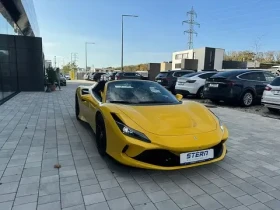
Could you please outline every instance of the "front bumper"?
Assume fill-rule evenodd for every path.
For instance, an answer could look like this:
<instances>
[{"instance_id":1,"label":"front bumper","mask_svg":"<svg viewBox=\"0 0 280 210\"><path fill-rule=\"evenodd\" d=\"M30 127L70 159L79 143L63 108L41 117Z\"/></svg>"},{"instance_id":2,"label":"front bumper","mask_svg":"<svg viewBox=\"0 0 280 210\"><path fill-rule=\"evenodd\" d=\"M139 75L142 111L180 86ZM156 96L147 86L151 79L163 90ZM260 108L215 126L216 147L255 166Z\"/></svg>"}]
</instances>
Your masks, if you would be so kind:
<instances>
[{"instance_id":1,"label":"front bumper","mask_svg":"<svg viewBox=\"0 0 280 210\"><path fill-rule=\"evenodd\" d=\"M194 140L193 135L181 136L174 136L158 137L161 139L158 143L154 142L150 143L145 142L129 137L123 135L121 136L114 132L117 130L111 129L107 130L107 148L106 152L117 161L125 165L142 168L161 170L172 170L185 168L217 162L223 159L226 153L226 147L225 143L228 138L228 131L226 127L224 127L224 132L220 133L215 130L207 133L195 134L198 140ZM214 157L200 162L194 162L187 164L180 164L180 154L190 152L191 152L204 150L214 148ZM156 137L148 135L149 139L153 139Z\"/></svg>"},{"instance_id":2,"label":"front bumper","mask_svg":"<svg viewBox=\"0 0 280 210\"><path fill-rule=\"evenodd\" d=\"M172 153L171 154L173 155L167 153L171 153L168 151L152 151L147 150L135 157L130 157L124 153L121 154L121 163L132 166L141 168L159 170L174 170L193 167L212 163L220 161L225 157L227 151L225 143L221 143L215 147L217 147L216 151L214 148L215 153L214 158L207 160L188 164L180 165L179 160L179 156L177 156ZM170 155L174 157L168 161L164 161L165 158L170 158ZM157 161L162 161L159 165ZM168 155L162 155L163 153L169 154ZM152 159L149 159L149 154ZM153 152L155 152L154 156ZM156 155L160 155L162 156L158 156Z\"/></svg>"}]
</instances>

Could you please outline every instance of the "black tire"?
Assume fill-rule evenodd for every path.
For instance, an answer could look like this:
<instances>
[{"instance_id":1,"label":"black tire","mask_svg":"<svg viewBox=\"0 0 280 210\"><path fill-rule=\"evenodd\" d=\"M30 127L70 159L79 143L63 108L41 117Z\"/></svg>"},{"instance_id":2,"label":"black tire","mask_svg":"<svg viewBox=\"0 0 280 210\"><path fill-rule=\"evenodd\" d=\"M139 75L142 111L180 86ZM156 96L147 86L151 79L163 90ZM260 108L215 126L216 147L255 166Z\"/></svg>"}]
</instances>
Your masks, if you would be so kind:
<instances>
[{"instance_id":1,"label":"black tire","mask_svg":"<svg viewBox=\"0 0 280 210\"><path fill-rule=\"evenodd\" d=\"M278 109L267 107L267 109L271 112L275 113L279 111Z\"/></svg>"},{"instance_id":2,"label":"black tire","mask_svg":"<svg viewBox=\"0 0 280 210\"><path fill-rule=\"evenodd\" d=\"M196 96L201 99L204 99L204 92L203 91L204 87L202 85L202 88L201 86L197 92Z\"/></svg>"},{"instance_id":3,"label":"black tire","mask_svg":"<svg viewBox=\"0 0 280 210\"><path fill-rule=\"evenodd\" d=\"M76 119L79 121L81 121L80 117L79 119L80 110L79 106L78 99L77 95L75 95L75 111Z\"/></svg>"},{"instance_id":4,"label":"black tire","mask_svg":"<svg viewBox=\"0 0 280 210\"><path fill-rule=\"evenodd\" d=\"M96 123L96 144L98 151L101 156L105 156L106 154L107 143L106 134L106 129L104 121L102 116L100 114L97 116Z\"/></svg>"},{"instance_id":5,"label":"black tire","mask_svg":"<svg viewBox=\"0 0 280 210\"><path fill-rule=\"evenodd\" d=\"M221 100L215 99L210 99L211 102L215 104L218 104L220 101Z\"/></svg>"},{"instance_id":6,"label":"black tire","mask_svg":"<svg viewBox=\"0 0 280 210\"><path fill-rule=\"evenodd\" d=\"M253 95L252 91L247 91L243 93L241 98L240 101L241 106L246 107L248 107L252 105L254 101L254 93Z\"/></svg>"}]
</instances>

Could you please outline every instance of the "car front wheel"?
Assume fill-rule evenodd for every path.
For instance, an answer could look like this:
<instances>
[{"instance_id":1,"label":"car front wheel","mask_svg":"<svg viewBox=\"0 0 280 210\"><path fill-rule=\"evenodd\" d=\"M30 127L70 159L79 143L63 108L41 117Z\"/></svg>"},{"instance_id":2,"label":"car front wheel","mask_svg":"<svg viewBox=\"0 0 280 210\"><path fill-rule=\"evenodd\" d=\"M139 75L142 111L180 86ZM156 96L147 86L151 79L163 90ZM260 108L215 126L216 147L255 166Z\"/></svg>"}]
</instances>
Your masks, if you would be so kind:
<instances>
[{"instance_id":1,"label":"car front wheel","mask_svg":"<svg viewBox=\"0 0 280 210\"><path fill-rule=\"evenodd\" d=\"M105 156L106 154L107 141L106 136L106 130L104 121L101 115L100 114L97 118L96 123L96 144L98 151L101 156Z\"/></svg>"},{"instance_id":2,"label":"car front wheel","mask_svg":"<svg viewBox=\"0 0 280 210\"><path fill-rule=\"evenodd\" d=\"M79 122L80 121L79 114L80 114L80 110L78 101L78 97L76 94L75 99L75 112L76 118Z\"/></svg>"}]
</instances>

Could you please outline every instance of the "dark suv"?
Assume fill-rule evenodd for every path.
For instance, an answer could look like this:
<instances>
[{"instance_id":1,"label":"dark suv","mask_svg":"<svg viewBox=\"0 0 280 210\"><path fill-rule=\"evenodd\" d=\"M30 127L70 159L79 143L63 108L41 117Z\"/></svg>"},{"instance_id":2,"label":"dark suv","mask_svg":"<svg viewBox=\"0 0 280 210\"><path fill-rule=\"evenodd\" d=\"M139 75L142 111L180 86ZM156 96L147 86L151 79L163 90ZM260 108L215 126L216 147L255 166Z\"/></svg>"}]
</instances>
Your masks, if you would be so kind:
<instances>
[{"instance_id":1,"label":"dark suv","mask_svg":"<svg viewBox=\"0 0 280 210\"><path fill-rule=\"evenodd\" d=\"M161 72L156 76L155 81L157 82L169 90L173 93L175 92L175 87L177 80L178 77L181 77L187 74L193 73L196 71L190 70L171 70L169 71Z\"/></svg>"},{"instance_id":2,"label":"dark suv","mask_svg":"<svg viewBox=\"0 0 280 210\"><path fill-rule=\"evenodd\" d=\"M238 103L243 106L251 106L255 102L260 102L264 90L267 84L269 84L276 76L269 72L264 70L230 70L218 73L211 77L207 79L205 84L204 91L204 97L216 103L222 100L226 102L234 103Z\"/></svg>"},{"instance_id":3,"label":"dark suv","mask_svg":"<svg viewBox=\"0 0 280 210\"><path fill-rule=\"evenodd\" d=\"M143 79L143 78L139 73L133 72L118 72L115 76L115 80L130 79Z\"/></svg>"},{"instance_id":4,"label":"dark suv","mask_svg":"<svg viewBox=\"0 0 280 210\"><path fill-rule=\"evenodd\" d=\"M101 78L101 75L106 74L103 72L96 72L98 73L94 73L93 77L93 81L95 81L99 82Z\"/></svg>"}]
</instances>

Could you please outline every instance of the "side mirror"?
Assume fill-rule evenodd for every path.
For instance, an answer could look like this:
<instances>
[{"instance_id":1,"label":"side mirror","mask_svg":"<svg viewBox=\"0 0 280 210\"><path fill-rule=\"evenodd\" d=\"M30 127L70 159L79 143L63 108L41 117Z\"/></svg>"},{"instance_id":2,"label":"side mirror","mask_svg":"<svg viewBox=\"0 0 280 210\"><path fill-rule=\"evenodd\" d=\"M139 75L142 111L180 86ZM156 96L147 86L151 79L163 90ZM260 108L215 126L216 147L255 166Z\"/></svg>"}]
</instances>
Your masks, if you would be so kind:
<instances>
[{"instance_id":1,"label":"side mirror","mask_svg":"<svg viewBox=\"0 0 280 210\"><path fill-rule=\"evenodd\" d=\"M179 94L176 94L175 96L179 102L180 101L183 99L183 95Z\"/></svg>"},{"instance_id":2,"label":"side mirror","mask_svg":"<svg viewBox=\"0 0 280 210\"><path fill-rule=\"evenodd\" d=\"M81 95L81 100L84 101L90 101L91 99L91 95L89 94L85 94L87 95Z\"/></svg>"},{"instance_id":3,"label":"side mirror","mask_svg":"<svg viewBox=\"0 0 280 210\"><path fill-rule=\"evenodd\" d=\"M83 96L84 95L89 94L89 90L87 89L82 89L81 91Z\"/></svg>"}]
</instances>

